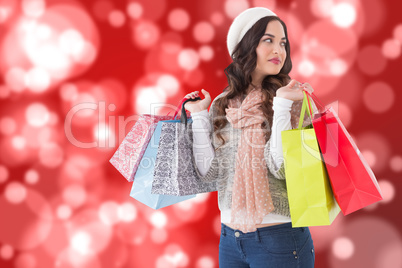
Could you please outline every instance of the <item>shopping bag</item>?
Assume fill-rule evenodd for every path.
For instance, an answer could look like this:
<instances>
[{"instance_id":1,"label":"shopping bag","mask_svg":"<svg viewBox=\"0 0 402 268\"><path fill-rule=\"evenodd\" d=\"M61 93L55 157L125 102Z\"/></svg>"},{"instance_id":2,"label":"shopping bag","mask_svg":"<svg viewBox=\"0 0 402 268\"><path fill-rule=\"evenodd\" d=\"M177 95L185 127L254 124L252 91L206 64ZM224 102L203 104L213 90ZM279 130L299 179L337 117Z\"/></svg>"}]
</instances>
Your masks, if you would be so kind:
<instances>
[{"instance_id":1,"label":"shopping bag","mask_svg":"<svg viewBox=\"0 0 402 268\"><path fill-rule=\"evenodd\" d=\"M319 145L323 154L323 157L335 197L344 215L346 215L379 201L383 199L380 188L374 174L350 135L341 121L333 107L323 107L322 112L315 115L312 121ZM320 104L319 99L313 94L310 95L316 103Z\"/></svg>"},{"instance_id":2,"label":"shopping bag","mask_svg":"<svg viewBox=\"0 0 402 268\"><path fill-rule=\"evenodd\" d=\"M340 209L334 197L324 164L322 160L315 132L311 124L303 129L302 125L307 106L307 96L304 92L305 97L303 101L298 128L281 132L287 190L290 213L291 215L292 227L313 226L330 225L339 213Z\"/></svg>"},{"instance_id":3,"label":"shopping bag","mask_svg":"<svg viewBox=\"0 0 402 268\"><path fill-rule=\"evenodd\" d=\"M171 120L175 118L180 108L180 104L174 115L162 115L142 114L128 133L114 154L109 161L126 179L128 182L132 182L133 180L139 164L145 152L147 146L158 122L162 120ZM187 118L191 113L186 113Z\"/></svg>"},{"instance_id":4,"label":"shopping bag","mask_svg":"<svg viewBox=\"0 0 402 268\"><path fill-rule=\"evenodd\" d=\"M175 196L156 194L151 193L155 163L158 150L162 125L158 122L151 138L142 157L135 175L130 194L130 196L144 204L154 209L159 209L194 197L197 195ZM187 101L192 101L199 100L202 98L197 98L193 99L183 99L174 116L175 119L179 108L184 107L184 103ZM181 119L187 121L188 115L182 110ZM177 121L176 119L171 121Z\"/></svg>"},{"instance_id":5,"label":"shopping bag","mask_svg":"<svg viewBox=\"0 0 402 268\"><path fill-rule=\"evenodd\" d=\"M157 122L164 120L168 120L173 119L173 116L165 115L160 115L142 114L139 118L124 139L112 157L109 161L126 179L127 181L132 182L133 180L139 164L151 137L155 129Z\"/></svg>"},{"instance_id":6,"label":"shopping bag","mask_svg":"<svg viewBox=\"0 0 402 268\"><path fill-rule=\"evenodd\" d=\"M178 120L174 121L160 121L161 129L161 134L159 146L156 159L154 174L154 178L152 186L152 193L156 194L175 195L179 196L216 191L217 189L216 181L210 182L203 182L197 174L192 160L193 154L193 149L192 122L191 119L187 122L187 126Z\"/></svg>"}]
</instances>

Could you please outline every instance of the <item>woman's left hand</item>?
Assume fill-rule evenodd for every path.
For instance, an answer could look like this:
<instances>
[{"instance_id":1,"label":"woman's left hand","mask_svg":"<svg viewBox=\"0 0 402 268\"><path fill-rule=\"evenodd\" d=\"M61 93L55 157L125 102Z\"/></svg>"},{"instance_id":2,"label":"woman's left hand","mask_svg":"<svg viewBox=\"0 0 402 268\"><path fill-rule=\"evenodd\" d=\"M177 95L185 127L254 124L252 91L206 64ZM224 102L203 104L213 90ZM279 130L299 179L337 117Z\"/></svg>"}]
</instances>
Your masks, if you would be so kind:
<instances>
[{"instance_id":1,"label":"woman's left hand","mask_svg":"<svg viewBox=\"0 0 402 268\"><path fill-rule=\"evenodd\" d=\"M311 94L312 92L313 94L314 89L312 87L309 83L304 83L300 85L302 86L301 87Z\"/></svg>"}]
</instances>

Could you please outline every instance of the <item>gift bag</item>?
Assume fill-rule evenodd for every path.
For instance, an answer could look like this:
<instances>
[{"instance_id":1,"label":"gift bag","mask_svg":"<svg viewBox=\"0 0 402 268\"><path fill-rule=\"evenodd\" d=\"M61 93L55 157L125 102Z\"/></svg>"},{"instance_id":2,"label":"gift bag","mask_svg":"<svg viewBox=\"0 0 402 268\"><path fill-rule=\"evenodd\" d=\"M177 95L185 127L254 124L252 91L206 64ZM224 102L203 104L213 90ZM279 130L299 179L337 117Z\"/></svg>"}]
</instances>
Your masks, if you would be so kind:
<instances>
[{"instance_id":1,"label":"gift bag","mask_svg":"<svg viewBox=\"0 0 402 268\"><path fill-rule=\"evenodd\" d=\"M157 194L152 194L151 192L156 158L158 150L162 125L158 122L151 138L142 157L135 175L133 184L131 189L130 196L144 204L154 209L162 208L195 197L195 195L177 196L173 196ZM202 99L200 98L196 98L194 99L183 99L178 108L184 107L184 103L187 101L193 101ZM187 121L187 114L182 112L181 120L182 119ZM177 109L174 118L176 117L178 111Z\"/></svg>"},{"instance_id":2,"label":"gift bag","mask_svg":"<svg viewBox=\"0 0 402 268\"><path fill-rule=\"evenodd\" d=\"M126 136L112 157L109 161L127 180L127 181L132 182L133 180L139 164L151 137L155 129L157 123L162 120L168 120L173 119L173 116L166 115L162 116L146 114L142 114L139 118L135 124Z\"/></svg>"},{"instance_id":3,"label":"gift bag","mask_svg":"<svg viewBox=\"0 0 402 268\"><path fill-rule=\"evenodd\" d=\"M312 121L320 147L335 197L344 215L346 215L383 199L378 183L371 169L365 160L348 132L339 118L333 107L327 107L320 113L315 115ZM309 95L319 104L318 98L313 94Z\"/></svg>"},{"instance_id":4,"label":"gift bag","mask_svg":"<svg viewBox=\"0 0 402 268\"><path fill-rule=\"evenodd\" d=\"M288 199L292 223L292 227L330 225L339 213L340 209L334 197L324 164L322 160L315 132L311 125L302 128L303 119L307 108L307 95L305 94L298 128L281 132L286 180Z\"/></svg>"},{"instance_id":5,"label":"gift bag","mask_svg":"<svg viewBox=\"0 0 402 268\"><path fill-rule=\"evenodd\" d=\"M192 160L193 154L192 120L190 119L187 124L187 126L179 121L162 121L157 124L161 124L161 136L155 164L154 177L152 188L152 193L158 194L173 195L181 196L208 192L212 192L217 190L216 182L204 182L198 177Z\"/></svg>"}]
</instances>

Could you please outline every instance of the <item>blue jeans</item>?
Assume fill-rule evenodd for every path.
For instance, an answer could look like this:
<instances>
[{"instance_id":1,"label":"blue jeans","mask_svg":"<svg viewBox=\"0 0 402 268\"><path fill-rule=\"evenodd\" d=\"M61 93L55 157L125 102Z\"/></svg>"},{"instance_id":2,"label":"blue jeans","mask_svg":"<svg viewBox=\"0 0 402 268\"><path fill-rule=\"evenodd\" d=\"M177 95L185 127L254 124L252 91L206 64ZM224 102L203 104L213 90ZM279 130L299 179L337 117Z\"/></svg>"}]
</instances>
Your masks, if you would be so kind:
<instances>
[{"instance_id":1,"label":"blue jeans","mask_svg":"<svg viewBox=\"0 0 402 268\"><path fill-rule=\"evenodd\" d=\"M308 227L292 228L291 222L283 224L259 228L255 232L245 233L233 229L221 223L221 232L219 248L219 268L266 268L310 268L314 267L315 255L313 241Z\"/></svg>"}]
</instances>

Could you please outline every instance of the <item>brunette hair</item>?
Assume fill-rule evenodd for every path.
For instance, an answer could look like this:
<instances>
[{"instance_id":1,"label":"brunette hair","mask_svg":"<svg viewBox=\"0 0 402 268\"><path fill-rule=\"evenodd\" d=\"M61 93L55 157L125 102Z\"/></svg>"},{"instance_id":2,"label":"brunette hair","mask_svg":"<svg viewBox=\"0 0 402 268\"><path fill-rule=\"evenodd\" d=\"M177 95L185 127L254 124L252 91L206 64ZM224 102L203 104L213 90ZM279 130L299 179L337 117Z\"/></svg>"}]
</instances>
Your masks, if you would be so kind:
<instances>
[{"instance_id":1,"label":"brunette hair","mask_svg":"<svg viewBox=\"0 0 402 268\"><path fill-rule=\"evenodd\" d=\"M273 115L272 104L273 98L276 94L276 90L290 82L290 76L288 75L292 68L292 64L290 56L290 46L288 38L286 25L278 16L268 16L262 18L255 23L236 46L231 56L234 61L224 70L228 80L228 85L224 90L224 96L215 100L216 116L213 125L217 136L222 142L222 146L226 143L219 130L225 127L228 122L225 115L226 115L225 109L228 108L229 100L246 94L248 88L252 81L251 73L256 69L257 59L256 49L261 39L265 33L266 29L268 23L275 20L279 21L282 25L284 29L286 40L285 50L287 55L283 66L278 74L274 75L268 75L263 79L262 84L263 102L261 108L264 116L267 120L262 124L262 128L266 130L266 140L269 139ZM266 123L269 123L269 129Z\"/></svg>"}]
</instances>

